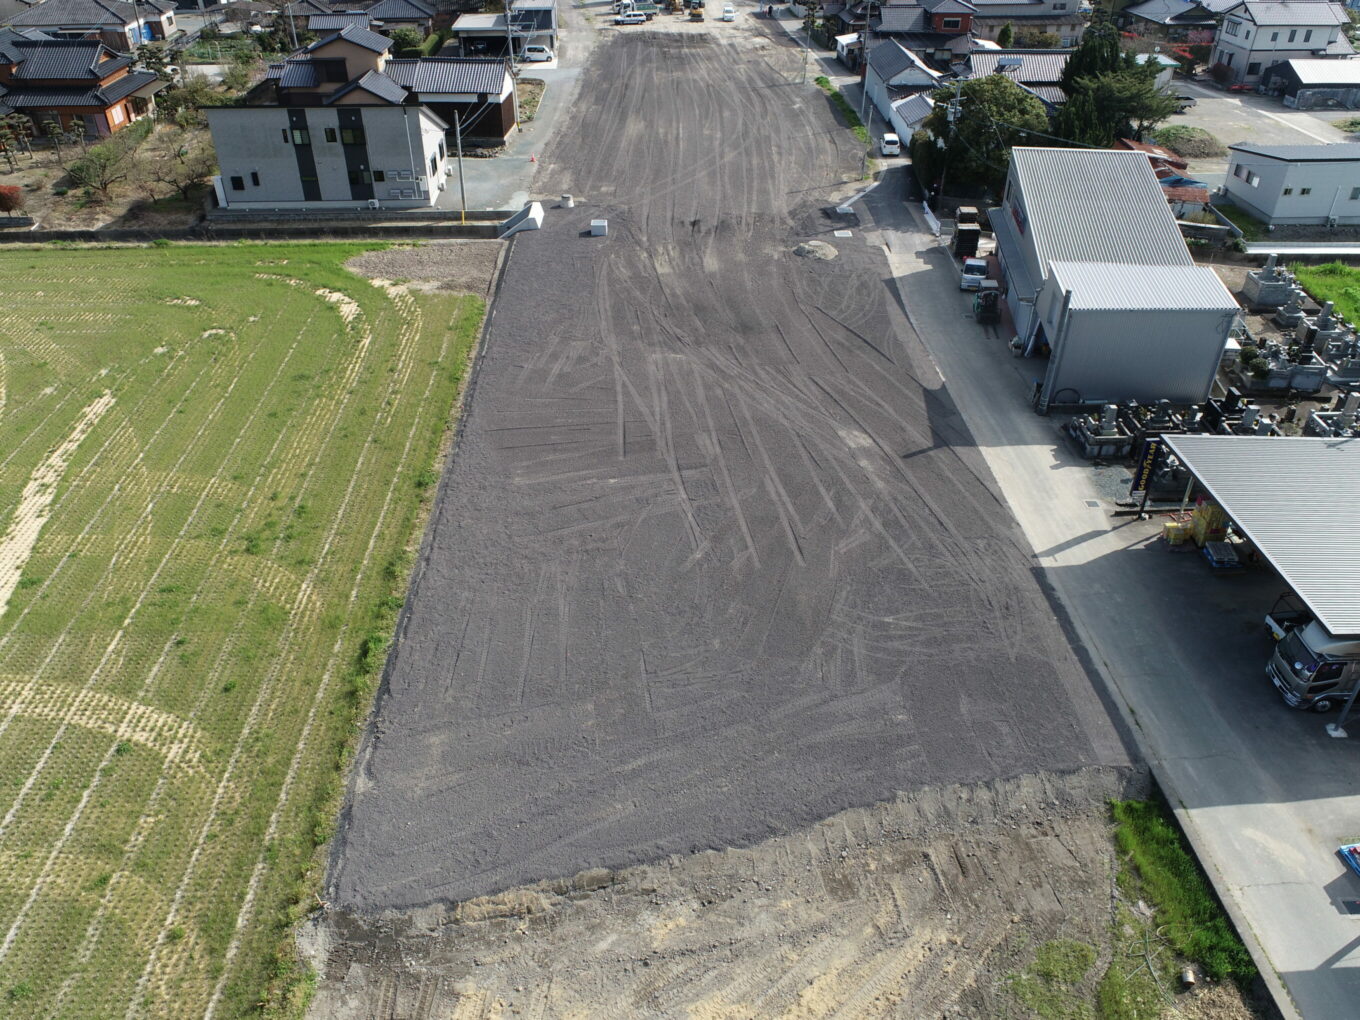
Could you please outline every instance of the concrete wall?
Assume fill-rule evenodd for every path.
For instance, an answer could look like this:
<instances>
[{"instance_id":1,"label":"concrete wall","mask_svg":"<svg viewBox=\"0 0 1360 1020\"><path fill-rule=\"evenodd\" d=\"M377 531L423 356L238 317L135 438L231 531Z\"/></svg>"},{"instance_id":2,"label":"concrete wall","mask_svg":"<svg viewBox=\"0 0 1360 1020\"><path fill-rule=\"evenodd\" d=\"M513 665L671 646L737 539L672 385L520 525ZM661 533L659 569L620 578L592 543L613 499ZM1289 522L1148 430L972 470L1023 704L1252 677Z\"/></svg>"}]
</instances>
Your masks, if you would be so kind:
<instances>
[{"instance_id":1,"label":"concrete wall","mask_svg":"<svg viewBox=\"0 0 1360 1020\"><path fill-rule=\"evenodd\" d=\"M1230 150L1229 171L1225 179L1225 188L1234 203L1268 224L1326 224L1330 216L1340 224L1360 224L1360 194L1351 197L1360 187L1360 161L1314 162L1291 163ZM1239 173L1253 175L1257 182L1254 186Z\"/></svg>"},{"instance_id":2,"label":"concrete wall","mask_svg":"<svg viewBox=\"0 0 1360 1020\"><path fill-rule=\"evenodd\" d=\"M1152 310L1126 311L1074 309L1069 313L1066 331L1058 320L1062 301L1055 284L1048 283L1041 298L1044 330L1052 349L1043 391L1046 399L1059 404L1136 399L1143 402L1165 399L1184 404L1201 402L1209 394L1232 321L1232 315L1217 311Z\"/></svg>"},{"instance_id":3,"label":"concrete wall","mask_svg":"<svg viewBox=\"0 0 1360 1020\"><path fill-rule=\"evenodd\" d=\"M343 144L326 141L326 128L334 130L339 139L339 108L223 107L206 110L222 174L222 194L228 208L310 208L330 205L355 208L368 206L366 197L356 197L349 179L350 167ZM373 182L373 197L384 205L400 208L432 205L444 180L445 154L441 157L444 124L422 107L360 107L365 137L364 153L360 154L357 168L369 173L381 172L386 180ZM284 140L284 132L290 130L289 114L305 116L321 199L309 201L305 196L296 146ZM243 178L244 190L231 189L232 176ZM252 184L251 173L258 173L260 184ZM435 158L435 174L431 177L430 158ZM414 194L400 198L401 189ZM347 113L356 112L353 106L344 108Z\"/></svg>"}]
</instances>

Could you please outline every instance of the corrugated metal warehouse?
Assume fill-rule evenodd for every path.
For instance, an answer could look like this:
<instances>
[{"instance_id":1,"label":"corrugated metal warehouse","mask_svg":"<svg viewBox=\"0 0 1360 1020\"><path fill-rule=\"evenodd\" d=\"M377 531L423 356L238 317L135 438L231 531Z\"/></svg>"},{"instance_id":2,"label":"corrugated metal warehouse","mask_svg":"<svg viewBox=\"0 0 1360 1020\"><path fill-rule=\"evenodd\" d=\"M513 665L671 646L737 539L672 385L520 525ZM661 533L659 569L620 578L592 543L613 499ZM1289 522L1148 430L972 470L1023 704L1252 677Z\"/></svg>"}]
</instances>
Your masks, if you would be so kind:
<instances>
[{"instance_id":1,"label":"corrugated metal warehouse","mask_svg":"<svg viewBox=\"0 0 1360 1020\"><path fill-rule=\"evenodd\" d=\"M1194 265L1147 155L1138 151L1029 148L1014 148L1003 205L990 213L1019 350L1027 356L1049 358L1034 395L1036 409L1137 399L1195 403L1207 398L1237 310L1237 304L1212 270Z\"/></svg>"}]
</instances>

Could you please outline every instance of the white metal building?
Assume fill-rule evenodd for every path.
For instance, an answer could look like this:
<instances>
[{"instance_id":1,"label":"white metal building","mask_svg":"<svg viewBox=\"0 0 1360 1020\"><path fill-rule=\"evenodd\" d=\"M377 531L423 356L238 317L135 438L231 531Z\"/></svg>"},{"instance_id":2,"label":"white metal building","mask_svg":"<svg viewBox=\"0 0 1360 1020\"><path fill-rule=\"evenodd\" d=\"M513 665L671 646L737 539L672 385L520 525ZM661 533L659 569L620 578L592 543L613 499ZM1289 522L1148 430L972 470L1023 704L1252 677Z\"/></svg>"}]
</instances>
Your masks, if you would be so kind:
<instances>
[{"instance_id":1,"label":"white metal building","mask_svg":"<svg viewBox=\"0 0 1360 1020\"><path fill-rule=\"evenodd\" d=\"M1225 179L1225 189L1233 203L1267 224L1306 224L1330 226L1360 224L1360 143L1343 143L1304 145L1260 145L1244 142L1230 146L1229 172Z\"/></svg>"},{"instance_id":2,"label":"white metal building","mask_svg":"<svg viewBox=\"0 0 1360 1020\"><path fill-rule=\"evenodd\" d=\"M1014 148L1003 205L990 213L1019 350L1028 356L1049 356L1034 395L1036 408L1139 399L1194 403L1208 396L1238 307L1213 270L1194 264L1146 154L1137 151L1019 148Z\"/></svg>"}]
</instances>

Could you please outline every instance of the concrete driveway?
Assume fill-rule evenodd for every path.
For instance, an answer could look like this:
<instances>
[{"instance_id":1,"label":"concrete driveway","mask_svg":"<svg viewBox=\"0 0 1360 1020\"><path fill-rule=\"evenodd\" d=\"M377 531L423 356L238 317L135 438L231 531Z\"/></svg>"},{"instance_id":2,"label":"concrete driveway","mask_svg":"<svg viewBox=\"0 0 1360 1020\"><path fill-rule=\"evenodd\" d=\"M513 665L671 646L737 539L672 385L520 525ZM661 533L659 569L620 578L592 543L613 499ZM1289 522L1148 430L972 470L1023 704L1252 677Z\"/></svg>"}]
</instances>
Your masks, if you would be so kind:
<instances>
[{"instance_id":1,"label":"concrete driveway","mask_svg":"<svg viewBox=\"0 0 1360 1020\"><path fill-rule=\"evenodd\" d=\"M1127 711L1138 739L1243 936L1274 972L1268 975L1288 1016L1291 999L1303 1017L1354 1017L1360 997L1360 918L1350 914L1345 901L1360 899L1360 883L1334 855L1337 845L1360 835L1360 798L1355 791L1360 742L1331 740L1324 733L1325 718L1287 710L1264 679L1268 645L1259 620L1285 585L1269 570L1219 577L1195 554L1172 555L1158 539L1156 524L1115 517L1089 466L1057 439L1058 418L1039 418L1026 399L1039 364L1010 356L1003 338L989 337L970 318L968 298L957 293L952 262L915 223L899 199L901 181L888 181L865 204L877 221L909 316L948 381L949 390L1083 641Z\"/></svg>"}]
</instances>

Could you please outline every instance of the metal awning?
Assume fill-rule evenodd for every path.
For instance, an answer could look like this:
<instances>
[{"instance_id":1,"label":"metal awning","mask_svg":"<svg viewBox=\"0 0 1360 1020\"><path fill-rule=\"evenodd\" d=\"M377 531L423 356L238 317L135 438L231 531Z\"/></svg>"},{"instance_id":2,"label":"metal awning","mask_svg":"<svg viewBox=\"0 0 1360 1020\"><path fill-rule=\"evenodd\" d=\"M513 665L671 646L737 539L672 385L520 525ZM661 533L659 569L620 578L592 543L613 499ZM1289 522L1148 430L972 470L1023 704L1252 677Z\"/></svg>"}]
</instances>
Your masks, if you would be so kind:
<instances>
[{"instance_id":1,"label":"metal awning","mask_svg":"<svg viewBox=\"0 0 1360 1020\"><path fill-rule=\"evenodd\" d=\"M1333 636L1360 636L1360 439L1167 435L1168 446L1258 550L1267 559Z\"/></svg>"}]
</instances>

